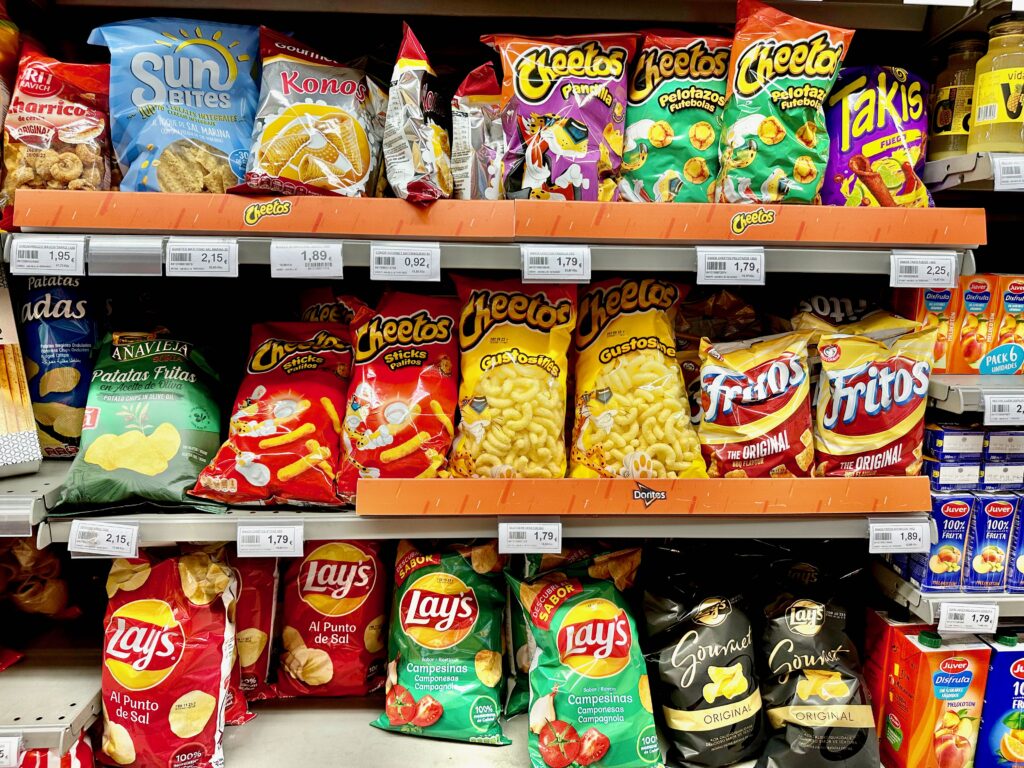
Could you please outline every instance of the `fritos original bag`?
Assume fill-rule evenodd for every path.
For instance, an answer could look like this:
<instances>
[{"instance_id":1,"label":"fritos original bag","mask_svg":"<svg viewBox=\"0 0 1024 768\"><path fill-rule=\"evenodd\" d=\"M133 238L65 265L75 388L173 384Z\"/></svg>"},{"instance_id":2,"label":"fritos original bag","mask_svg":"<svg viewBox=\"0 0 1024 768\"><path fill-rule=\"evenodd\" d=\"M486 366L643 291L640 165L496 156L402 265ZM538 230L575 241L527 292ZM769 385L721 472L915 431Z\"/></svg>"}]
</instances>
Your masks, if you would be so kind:
<instances>
[{"instance_id":1,"label":"fritos original bag","mask_svg":"<svg viewBox=\"0 0 1024 768\"><path fill-rule=\"evenodd\" d=\"M829 135L826 129L823 104L836 79L853 36L850 30L809 23L754 0L738 0L738 18L730 61L723 132L719 146L721 169L716 185L715 199L731 203L820 203L819 194L829 156Z\"/></svg>"},{"instance_id":2,"label":"fritos original bag","mask_svg":"<svg viewBox=\"0 0 1024 768\"><path fill-rule=\"evenodd\" d=\"M199 477L192 495L235 504L309 503L316 504L337 504L335 477L340 458L341 415L352 357L348 331L340 325L325 323L278 323L253 326L249 358L230 421L228 439Z\"/></svg>"},{"instance_id":3,"label":"fritos original bag","mask_svg":"<svg viewBox=\"0 0 1024 768\"><path fill-rule=\"evenodd\" d=\"M454 185L454 197L458 199L500 199L502 195L501 167L505 146L505 141L500 112L501 92L491 63L487 62L470 72L460 85L452 99L452 166Z\"/></svg>"},{"instance_id":4,"label":"fritos original bag","mask_svg":"<svg viewBox=\"0 0 1024 768\"><path fill-rule=\"evenodd\" d=\"M496 540L475 545L453 545L446 551L421 550L404 540L398 546L391 616L385 711L371 724L376 727L411 735L495 745L508 745L499 722L505 680L502 661L502 612L506 603L501 574L506 558L499 555Z\"/></svg>"},{"instance_id":5,"label":"fritos original bag","mask_svg":"<svg viewBox=\"0 0 1024 768\"><path fill-rule=\"evenodd\" d=\"M343 440L346 453L338 477L338 493L344 497L354 496L358 478L397 477L434 477L444 468L454 432L453 422L457 403L456 364L458 349L456 323L459 307L457 299L390 292L381 299L377 311L354 331L355 364L344 416Z\"/></svg>"},{"instance_id":6,"label":"fritos original bag","mask_svg":"<svg viewBox=\"0 0 1024 768\"><path fill-rule=\"evenodd\" d=\"M811 335L808 331L764 337L747 342L715 344L705 339L701 342L702 421L698 432L710 477L805 477L810 475L814 457L807 348Z\"/></svg>"},{"instance_id":7,"label":"fritos original bag","mask_svg":"<svg viewBox=\"0 0 1024 768\"><path fill-rule=\"evenodd\" d=\"M524 285L518 280L482 282L455 275L456 284L463 306L459 329L462 377L459 394L461 421L452 452L451 472L460 477L564 477L566 468L564 436L568 350L576 320L576 287L571 285Z\"/></svg>"},{"instance_id":8,"label":"fritos original bag","mask_svg":"<svg viewBox=\"0 0 1024 768\"><path fill-rule=\"evenodd\" d=\"M234 607L237 585L233 569L201 552L152 562L147 558L115 560L108 575L102 677L103 733L100 761L107 765L140 768L216 768L223 765L223 733L228 681L234 661Z\"/></svg>"},{"instance_id":9,"label":"fritos original bag","mask_svg":"<svg viewBox=\"0 0 1024 768\"><path fill-rule=\"evenodd\" d=\"M819 476L893 476L918 475L921 469L924 422L937 328L931 327L921 331L901 334L891 331L867 335L824 334L818 341L822 370L819 384L815 428L817 452L815 474Z\"/></svg>"},{"instance_id":10,"label":"fritos original bag","mask_svg":"<svg viewBox=\"0 0 1024 768\"><path fill-rule=\"evenodd\" d=\"M677 362L674 335L674 316L681 291L679 285L652 278L639 279L621 278L591 285L581 297L575 339L575 427L570 455L572 477L682 478L687 477L707 477L697 435L690 423L690 411L681 369Z\"/></svg>"}]
</instances>

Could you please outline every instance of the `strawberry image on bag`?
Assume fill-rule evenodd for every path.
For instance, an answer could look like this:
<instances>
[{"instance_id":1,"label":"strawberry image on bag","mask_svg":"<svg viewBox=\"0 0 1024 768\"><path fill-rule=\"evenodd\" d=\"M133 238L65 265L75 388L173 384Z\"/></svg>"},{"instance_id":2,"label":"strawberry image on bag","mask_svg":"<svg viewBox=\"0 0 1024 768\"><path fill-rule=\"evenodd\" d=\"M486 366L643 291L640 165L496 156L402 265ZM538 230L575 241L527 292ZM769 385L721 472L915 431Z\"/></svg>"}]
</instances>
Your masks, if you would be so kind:
<instances>
[{"instance_id":1,"label":"strawberry image on bag","mask_svg":"<svg viewBox=\"0 0 1024 768\"><path fill-rule=\"evenodd\" d=\"M371 724L379 728L411 735L495 745L510 745L498 722L505 685L502 660L502 613L506 602L501 573L506 558L499 555L496 540L474 545L453 545L446 551L419 550L411 543L403 540L398 547L392 608L385 711Z\"/></svg>"}]
</instances>

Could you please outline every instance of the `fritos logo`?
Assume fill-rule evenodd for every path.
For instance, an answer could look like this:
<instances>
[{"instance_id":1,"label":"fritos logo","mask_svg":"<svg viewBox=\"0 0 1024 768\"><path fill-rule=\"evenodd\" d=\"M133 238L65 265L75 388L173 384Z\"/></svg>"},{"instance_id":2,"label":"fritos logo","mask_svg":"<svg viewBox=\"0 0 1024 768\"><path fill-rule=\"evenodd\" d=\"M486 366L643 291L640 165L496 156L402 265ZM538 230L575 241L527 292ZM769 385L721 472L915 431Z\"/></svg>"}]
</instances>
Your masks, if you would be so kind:
<instances>
[{"instance_id":1,"label":"fritos logo","mask_svg":"<svg viewBox=\"0 0 1024 768\"><path fill-rule=\"evenodd\" d=\"M806 371L801 358L787 353L761 364L744 373L706 364L702 369L702 403L705 421L716 422L726 417L739 418L735 408L737 404L758 402L763 404L761 416L779 411L789 403L806 378Z\"/></svg>"},{"instance_id":2,"label":"fritos logo","mask_svg":"<svg viewBox=\"0 0 1024 768\"><path fill-rule=\"evenodd\" d=\"M916 361L903 357L893 357L886 361L872 362L848 370L827 372L833 394L823 420L826 429L845 434L873 434L878 427L868 419L857 417L883 417L887 424L897 424L908 417L928 394L930 367L927 361Z\"/></svg>"},{"instance_id":3,"label":"fritos logo","mask_svg":"<svg viewBox=\"0 0 1024 768\"><path fill-rule=\"evenodd\" d=\"M303 353L315 354L319 352L346 352L350 346L347 341L326 331L318 331L312 338L302 342L293 342L272 338L266 340L252 353L248 365L248 372L253 373L262 373L272 370L292 355Z\"/></svg>"},{"instance_id":4,"label":"fritos logo","mask_svg":"<svg viewBox=\"0 0 1024 768\"><path fill-rule=\"evenodd\" d=\"M948 674L959 674L965 671L969 668L969 663L967 659L960 657L953 657L942 660L939 665L940 670Z\"/></svg>"},{"instance_id":5,"label":"fritos logo","mask_svg":"<svg viewBox=\"0 0 1024 768\"><path fill-rule=\"evenodd\" d=\"M158 685L168 678L181 658L186 644L184 632L169 605L161 600L146 599L131 602L117 609L112 615L105 628L104 664L113 677L125 688L135 691L145 690Z\"/></svg>"},{"instance_id":6,"label":"fritos logo","mask_svg":"<svg viewBox=\"0 0 1024 768\"><path fill-rule=\"evenodd\" d=\"M951 501L943 504L941 508L941 512L945 517L954 518L960 518L970 514L970 505L962 501Z\"/></svg>"},{"instance_id":7,"label":"fritos logo","mask_svg":"<svg viewBox=\"0 0 1024 768\"><path fill-rule=\"evenodd\" d=\"M741 53L734 80L734 89L741 97L752 98L771 83L782 78L804 79L819 78L831 78L838 69L843 56L844 45L841 41L833 44L826 31L822 31L808 39L791 42L781 42L771 39L756 41Z\"/></svg>"},{"instance_id":8,"label":"fritos logo","mask_svg":"<svg viewBox=\"0 0 1024 768\"><path fill-rule=\"evenodd\" d=\"M620 79L625 71L628 51L617 46L606 50L593 40L580 45L562 48L539 46L528 50L516 59L514 67L513 86L517 96L527 103L538 104L546 100L557 85L561 86L562 97L566 99L574 93L574 84L561 81L567 78Z\"/></svg>"},{"instance_id":9,"label":"fritos logo","mask_svg":"<svg viewBox=\"0 0 1024 768\"><path fill-rule=\"evenodd\" d=\"M390 346L399 345L423 345L448 342L455 321L449 317L432 318L424 309L412 315L398 318L385 318L377 316L357 330L355 342L355 360L359 363L369 362Z\"/></svg>"},{"instance_id":10,"label":"fritos logo","mask_svg":"<svg viewBox=\"0 0 1024 768\"><path fill-rule=\"evenodd\" d=\"M426 648L443 649L457 645L470 634L479 616L479 607L475 592L460 579L450 574L434 572L423 576L414 582L402 597L399 611L402 630L416 643Z\"/></svg>"},{"instance_id":11,"label":"fritos logo","mask_svg":"<svg viewBox=\"0 0 1024 768\"><path fill-rule=\"evenodd\" d=\"M502 323L524 325L534 330L549 331L556 326L568 324L572 318L573 312L572 302L568 299L563 299L554 304L549 302L545 294L528 295L523 293L480 290L472 293L462 316L460 330L462 350L466 351L476 346L491 328Z\"/></svg>"},{"instance_id":12,"label":"fritos logo","mask_svg":"<svg viewBox=\"0 0 1024 768\"><path fill-rule=\"evenodd\" d=\"M586 349L611 322L621 315L657 309L669 310L678 299L679 293L677 286L655 279L627 280L618 285L601 288L592 288L583 299L580 305L577 328L577 349Z\"/></svg>"},{"instance_id":13,"label":"fritos logo","mask_svg":"<svg viewBox=\"0 0 1024 768\"><path fill-rule=\"evenodd\" d=\"M801 599L793 602L786 611L786 620L790 630L797 634L809 637L816 636L824 624L825 616L825 610L822 604L811 600Z\"/></svg>"},{"instance_id":14,"label":"fritos logo","mask_svg":"<svg viewBox=\"0 0 1024 768\"><path fill-rule=\"evenodd\" d=\"M373 589L377 576L376 567L372 556L355 545L344 542L332 542L317 548L306 557L300 568L297 586L299 597L312 608L322 615L335 617L349 614L361 607Z\"/></svg>"},{"instance_id":15,"label":"fritos logo","mask_svg":"<svg viewBox=\"0 0 1024 768\"><path fill-rule=\"evenodd\" d=\"M985 513L991 517L1000 518L1004 518L1012 514L1014 509L1014 505L1008 502L1002 501L993 501L985 505Z\"/></svg>"},{"instance_id":16,"label":"fritos logo","mask_svg":"<svg viewBox=\"0 0 1024 768\"><path fill-rule=\"evenodd\" d=\"M776 220L776 211L764 208L759 208L753 211L736 213L731 219L730 227L733 234L738 235L744 234L750 227L768 225L774 224Z\"/></svg>"},{"instance_id":17,"label":"fritos logo","mask_svg":"<svg viewBox=\"0 0 1024 768\"><path fill-rule=\"evenodd\" d=\"M1014 678L1024 680L1024 659L1018 659L1010 666L1010 673Z\"/></svg>"},{"instance_id":18,"label":"fritos logo","mask_svg":"<svg viewBox=\"0 0 1024 768\"><path fill-rule=\"evenodd\" d=\"M616 674L623 670L629 662L632 637L628 618L623 610L610 601L600 598L594 598L582 602L568 610L558 630L557 643L560 661L582 676L590 678L605 678Z\"/></svg>"},{"instance_id":19,"label":"fritos logo","mask_svg":"<svg viewBox=\"0 0 1024 768\"><path fill-rule=\"evenodd\" d=\"M726 47L710 50L703 40L697 40L688 46L674 49L649 48L642 51L635 66L629 93L629 102L635 104L640 104L646 101L662 83L668 80L681 79L696 81L723 78L727 72L730 49Z\"/></svg>"},{"instance_id":20,"label":"fritos logo","mask_svg":"<svg viewBox=\"0 0 1024 768\"><path fill-rule=\"evenodd\" d=\"M265 217L272 216L284 216L290 214L292 210L292 202L276 198L270 201L253 203L244 209L243 218L245 225L250 226L254 226Z\"/></svg>"}]
</instances>

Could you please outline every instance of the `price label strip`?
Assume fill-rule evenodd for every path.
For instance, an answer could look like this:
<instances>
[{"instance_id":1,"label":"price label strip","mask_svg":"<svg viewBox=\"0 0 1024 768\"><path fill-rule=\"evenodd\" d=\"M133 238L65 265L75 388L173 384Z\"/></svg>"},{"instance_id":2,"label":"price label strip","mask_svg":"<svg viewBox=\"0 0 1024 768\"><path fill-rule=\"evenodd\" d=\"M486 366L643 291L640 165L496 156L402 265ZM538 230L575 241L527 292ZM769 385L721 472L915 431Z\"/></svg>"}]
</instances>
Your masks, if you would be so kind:
<instances>
[{"instance_id":1,"label":"price label strip","mask_svg":"<svg viewBox=\"0 0 1024 768\"><path fill-rule=\"evenodd\" d=\"M905 5L924 5L972 8L976 0L903 0Z\"/></svg>"},{"instance_id":2,"label":"price label strip","mask_svg":"<svg viewBox=\"0 0 1024 768\"><path fill-rule=\"evenodd\" d=\"M999 617L999 609L997 604L943 602L940 606L940 615L938 627L940 632L957 633L970 633L993 634L997 628Z\"/></svg>"},{"instance_id":3,"label":"price label strip","mask_svg":"<svg viewBox=\"0 0 1024 768\"><path fill-rule=\"evenodd\" d=\"M991 154L994 179L994 187L996 191L1011 191L1024 189L1024 155L1016 154ZM1014 11L1024 10L1024 0L1019 8L1015 7Z\"/></svg>"},{"instance_id":4,"label":"price label strip","mask_svg":"<svg viewBox=\"0 0 1024 768\"><path fill-rule=\"evenodd\" d=\"M499 522L499 552L503 554L513 554L556 553L560 552L562 547L562 526L560 522Z\"/></svg>"},{"instance_id":5,"label":"price label strip","mask_svg":"<svg viewBox=\"0 0 1024 768\"><path fill-rule=\"evenodd\" d=\"M72 521L68 549L73 554L89 556L134 558L138 556L138 525L133 525L76 519Z\"/></svg>"},{"instance_id":6,"label":"price label strip","mask_svg":"<svg viewBox=\"0 0 1024 768\"><path fill-rule=\"evenodd\" d=\"M871 521L870 526L869 553L873 554L896 553L928 553L931 546L930 540L931 534L929 521L914 522L882 523Z\"/></svg>"},{"instance_id":7,"label":"price label strip","mask_svg":"<svg viewBox=\"0 0 1024 768\"><path fill-rule=\"evenodd\" d=\"M890 277L890 287L954 288L957 280L957 258L955 252L937 251L908 251L894 250L891 254Z\"/></svg>"},{"instance_id":8,"label":"price label strip","mask_svg":"<svg viewBox=\"0 0 1024 768\"><path fill-rule=\"evenodd\" d=\"M441 256L439 243L372 242L371 247L371 281L425 281L436 282L440 281Z\"/></svg>"},{"instance_id":9,"label":"price label strip","mask_svg":"<svg viewBox=\"0 0 1024 768\"><path fill-rule=\"evenodd\" d=\"M21 761L23 749L23 737L19 735L13 736L0 737L0 768L19 768Z\"/></svg>"},{"instance_id":10,"label":"price label strip","mask_svg":"<svg viewBox=\"0 0 1024 768\"><path fill-rule=\"evenodd\" d=\"M85 236L49 236L15 235L13 239L10 262L12 275L58 275L85 276L85 268L86 240Z\"/></svg>"},{"instance_id":11,"label":"price label strip","mask_svg":"<svg viewBox=\"0 0 1024 768\"><path fill-rule=\"evenodd\" d=\"M303 557L304 533L303 523L271 526L266 525L239 523L237 530L237 552L239 557Z\"/></svg>"},{"instance_id":12,"label":"price label strip","mask_svg":"<svg viewBox=\"0 0 1024 768\"><path fill-rule=\"evenodd\" d=\"M546 245L524 244L521 247L522 277L523 283L588 283L591 279L591 254L590 247L586 245Z\"/></svg>"},{"instance_id":13,"label":"price label strip","mask_svg":"<svg viewBox=\"0 0 1024 768\"><path fill-rule=\"evenodd\" d=\"M238 277L238 245L236 240L225 238L216 239L202 238L170 237L166 246L166 275L171 276L205 276Z\"/></svg>"},{"instance_id":14,"label":"price label strip","mask_svg":"<svg viewBox=\"0 0 1024 768\"><path fill-rule=\"evenodd\" d=\"M1024 425L1024 391L1016 394L984 395L984 414L983 421L985 426L1008 425Z\"/></svg>"},{"instance_id":15,"label":"price label strip","mask_svg":"<svg viewBox=\"0 0 1024 768\"><path fill-rule=\"evenodd\" d=\"M343 242L337 241L300 240L287 240L273 239L271 243L270 255L271 263L271 275L275 278L343 278Z\"/></svg>"},{"instance_id":16,"label":"price label strip","mask_svg":"<svg viewBox=\"0 0 1024 768\"><path fill-rule=\"evenodd\" d=\"M764 248L759 246L742 247L704 246L697 246L697 283L701 285L765 285L765 257Z\"/></svg>"}]
</instances>

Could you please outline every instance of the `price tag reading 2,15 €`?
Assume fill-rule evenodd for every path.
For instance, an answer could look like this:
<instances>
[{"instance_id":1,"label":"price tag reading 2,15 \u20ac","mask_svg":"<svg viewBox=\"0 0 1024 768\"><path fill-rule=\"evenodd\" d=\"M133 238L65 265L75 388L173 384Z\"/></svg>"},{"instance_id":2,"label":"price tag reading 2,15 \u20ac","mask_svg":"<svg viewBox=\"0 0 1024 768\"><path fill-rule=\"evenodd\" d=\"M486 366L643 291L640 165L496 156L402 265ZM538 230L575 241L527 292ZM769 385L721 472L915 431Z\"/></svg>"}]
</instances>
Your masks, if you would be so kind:
<instances>
[{"instance_id":1,"label":"price tag reading 2,15 \u20ac","mask_svg":"<svg viewBox=\"0 0 1024 768\"><path fill-rule=\"evenodd\" d=\"M957 258L955 253L950 251L929 251L895 250L891 252L890 275L890 287L952 288L957 284Z\"/></svg>"},{"instance_id":2,"label":"price tag reading 2,15 \u20ac","mask_svg":"<svg viewBox=\"0 0 1024 768\"><path fill-rule=\"evenodd\" d=\"M81 520L77 519L72 521L68 546L69 552L95 556L134 558L138 556L138 526L101 521Z\"/></svg>"},{"instance_id":3,"label":"price tag reading 2,15 \u20ac","mask_svg":"<svg viewBox=\"0 0 1024 768\"><path fill-rule=\"evenodd\" d=\"M441 256L439 243L372 242L371 247L371 281L440 281Z\"/></svg>"},{"instance_id":4,"label":"price tag reading 2,15 \u20ac","mask_svg":"<svg viewBox=\"0 0 1024 768\"><path fill-rule=\"evenodd\" d=\"M940 606L940 613L938 626L939 632L960 633L974 633L991 634L996 632L999 616L999 605L987 603L972 603L942 602Z\"/></svg>"},{"instance_id":5,"label":"price tag reading 2,15 \u20ac","mask_svg":"<svg viewBox=\"0 0 1024 768\"><path fill-rule=\"evenodd\" d=\"M240 557L299 557L303 556L304 524L270 525L248 524L238 524L237 533L237 552Z\"/></svg>"},{"instance_id":6,"label":"price tag reading 2,15 \u20ac","mask_svg":"<svg viewBox=\"0 0 1024 768\"><path fill-rule=\"evenodd\" d=\"M758 246L697 246L697 283L701 285L727 285L732 284L765 285L765 248Z\"/></svg>"},{"instance_id":7,"label":"price tag reading 2,15 \u20ac","mask_svg":"<svg viewBox=\"0 0 1024 768\"><path fill-rule=\"evenodd\" d=\"M60 275L85 276L85 266L86 240L85 236L55 235L51 236L15 235L11 250L11 273L17 275Z\"/></svg>"},{"instance_id":8,"label":"price tag reading 2,15 \u20ac","mask_svg":"<svg viewBox=\"0 0 1024 768\"><path fill-rule=\"evenodd\" d=\"M271 263L271 276L277 278L343 278L343 243L339 241L301 240L289 240L273 239L271 243L270 255Z\"/></svg>"},{"instance_id":9,"label":"price tag reading 2,15 \u20ac","mask_svg":"<svg viewBox=\"0 0 1024 768\"><path fill-rule=\"evenodd\" d=\"M238 242L228 238L210 238L170 237L166 246L166 275L238 277Z\"/></svg>"},{"instance_id":10,"label":"price tag reading 2,15 \u20ac","mask_svg":"<svg viewBox=\"0 0 1024 768\"><path fill-rule=\"evenodd\" d=\"M1014 394L992 395L984 394L984 413L983 422L985 426L996 425L1024 425L1024 389L1020 392Z\"/></svg>"},{"instance_id":11,"label":"price tag reading 2,15 \u20ac","mask_svg":"<svg viewBox=\"0 0 1024 768\"><path fill-rule=\"evenodd\" d=\"M560 522L499 522L499 553L507 554L557 553L561 551L562 543L562 526Z\"/></svg>"},{"instance_id":12,"label":"price tag reading 2,15 \u20ac","mask_svg":"<svg viewBox=\"0 0 1024 768\"><path fill-rule=\"evenodd\" d=\"M589 245L549 245L521 244L522 277L523 283L548 282L588 283L591 278L591 254Z\"/></svg>"}]
</instances>

